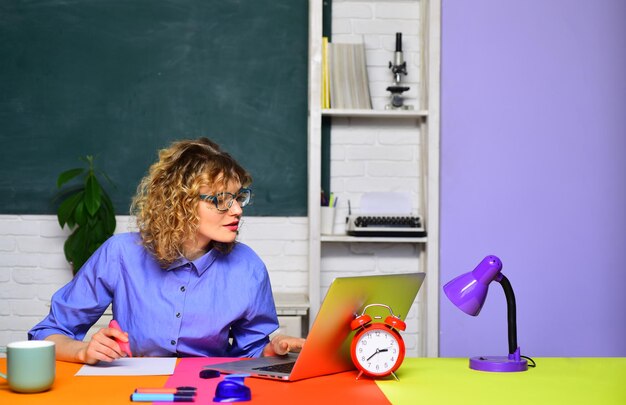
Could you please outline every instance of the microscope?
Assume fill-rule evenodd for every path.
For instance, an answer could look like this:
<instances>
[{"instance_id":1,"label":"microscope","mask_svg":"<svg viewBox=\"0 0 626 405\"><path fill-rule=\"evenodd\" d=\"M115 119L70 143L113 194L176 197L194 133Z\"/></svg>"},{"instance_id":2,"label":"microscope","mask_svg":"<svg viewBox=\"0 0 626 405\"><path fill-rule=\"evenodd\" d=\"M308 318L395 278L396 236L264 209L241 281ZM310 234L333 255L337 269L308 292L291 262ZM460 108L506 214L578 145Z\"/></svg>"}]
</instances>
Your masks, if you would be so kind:
<instances>
[{"instance_id":1,"label":"microscope","mask_svg":"<svg viewBox=\"0 0 626 405\"><path fill-rule=\"evenodd\" d=\"M409 90L409 87L401 85L401 79L402 75L407 75L406 63L403 58L402 45L402 33L396 33L396 43L393 63L389 61L389 66L394 76L394 81L393 85L389 86L386 90L391 92L391 103L386 105L385 109L389 110L393 109L408 110L414 109L412 105L404 105L404 100L402 94L405 91Z\"/></svg>"}]
</instances>

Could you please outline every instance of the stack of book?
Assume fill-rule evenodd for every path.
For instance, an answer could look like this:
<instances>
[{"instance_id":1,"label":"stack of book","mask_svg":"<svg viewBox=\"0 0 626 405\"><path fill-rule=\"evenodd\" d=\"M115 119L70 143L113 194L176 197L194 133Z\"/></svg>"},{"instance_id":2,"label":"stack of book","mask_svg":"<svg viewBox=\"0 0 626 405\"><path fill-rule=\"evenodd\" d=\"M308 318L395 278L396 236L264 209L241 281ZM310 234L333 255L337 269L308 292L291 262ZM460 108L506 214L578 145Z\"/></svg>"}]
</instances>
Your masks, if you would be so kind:
<instances>
[{"instance_id":1,"label":"stack of book","mask_svg":"<svg viewBox=\"0 0 626 405\"><path fill-rule=\"evenodd\" d=\"M371 109L372 107L369 89L369 83L366 63L365 48L363 43L354 44L344 43L329 43L327 38L323 38L322 63L322 108L347 109Z\"/></svg>"}]
</instances>

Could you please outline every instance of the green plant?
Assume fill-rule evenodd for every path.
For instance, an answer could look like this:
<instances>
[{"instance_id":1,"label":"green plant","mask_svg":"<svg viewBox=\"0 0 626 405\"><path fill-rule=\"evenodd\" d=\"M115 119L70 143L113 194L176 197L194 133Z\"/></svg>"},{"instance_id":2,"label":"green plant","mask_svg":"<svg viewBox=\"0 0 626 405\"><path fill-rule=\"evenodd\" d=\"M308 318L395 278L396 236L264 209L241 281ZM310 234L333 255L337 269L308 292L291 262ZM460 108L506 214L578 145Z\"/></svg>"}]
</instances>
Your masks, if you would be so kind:
<instances>
[{"instance_id":1,"label":"green plant","mask_svg":"<svg viewBox=\"0 0 626 405\"><path fill-rule=\"evenodd\" d=\"M63 245L66 259L72 266L72 270L75 274L96 249L114 233L116 225L114 209L111 199L102 187L96 175L93 156L88 155L80 159L86 163L87 168L75 168L62 172L57 179L57 187L61 188L72 180L82 176L83 181L73 185L68 184L65 189L60 192L62 200L57 211L58 221L62 229L66 224L72 232ZM99 172L109 183L113 184L105 173Z\"/></svg>"}]
</instances>

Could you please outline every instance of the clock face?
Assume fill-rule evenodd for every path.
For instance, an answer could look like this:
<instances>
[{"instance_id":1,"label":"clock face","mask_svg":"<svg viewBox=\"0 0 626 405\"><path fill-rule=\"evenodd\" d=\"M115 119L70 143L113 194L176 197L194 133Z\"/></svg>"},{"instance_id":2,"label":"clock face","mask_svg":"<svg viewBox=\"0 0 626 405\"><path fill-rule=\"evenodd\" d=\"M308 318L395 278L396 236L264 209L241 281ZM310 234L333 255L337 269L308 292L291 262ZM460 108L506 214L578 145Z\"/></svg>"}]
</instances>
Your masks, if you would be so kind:
<instances>
[{"instance_id":1,"label":"clock face","mask_svg":"<svg viewBox=\"0 0 626 405\"><path fill-rule=\"evenodd\" d=\"M356 337L355 345L353 347L353 360L359 363L356 365L366 373L375 376L381 376L389 374L397 369L401 363L404 357L404 345L400 338L386 327L378 328L374 326L365 330L365 331Z\"/></svg>"}]
</instances>

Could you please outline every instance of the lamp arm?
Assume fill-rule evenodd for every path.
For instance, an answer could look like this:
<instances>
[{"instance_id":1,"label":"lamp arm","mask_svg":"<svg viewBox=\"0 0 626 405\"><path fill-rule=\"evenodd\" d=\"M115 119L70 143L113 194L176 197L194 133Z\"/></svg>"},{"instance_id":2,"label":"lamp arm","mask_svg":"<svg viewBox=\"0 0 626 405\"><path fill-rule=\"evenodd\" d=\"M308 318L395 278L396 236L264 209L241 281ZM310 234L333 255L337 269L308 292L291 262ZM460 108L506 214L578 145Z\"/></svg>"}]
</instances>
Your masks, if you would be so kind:
<instances>
[{"instance_id":1,"label":"lamp arm","mask_svg":"<svg viewBox=\"0 0 626 405\"><path fill-rule=\"evenodd\" d=\"M511 285L508 279L504 275L500 273L498 278L495 279L501 284L504 292L507 304L508 335L509 350L509 354L514 354L517 350L517 338L516 315L516 307L515 296Z\"/></svg>"}]
</instances>

